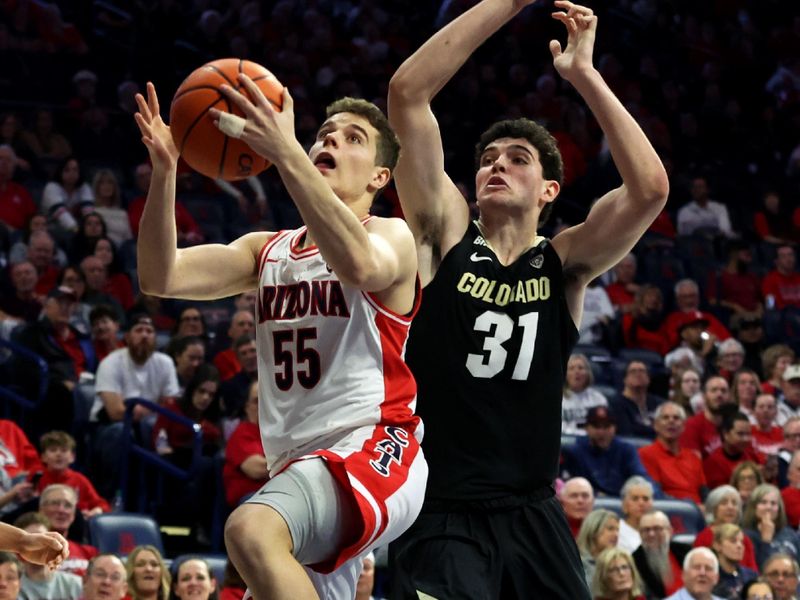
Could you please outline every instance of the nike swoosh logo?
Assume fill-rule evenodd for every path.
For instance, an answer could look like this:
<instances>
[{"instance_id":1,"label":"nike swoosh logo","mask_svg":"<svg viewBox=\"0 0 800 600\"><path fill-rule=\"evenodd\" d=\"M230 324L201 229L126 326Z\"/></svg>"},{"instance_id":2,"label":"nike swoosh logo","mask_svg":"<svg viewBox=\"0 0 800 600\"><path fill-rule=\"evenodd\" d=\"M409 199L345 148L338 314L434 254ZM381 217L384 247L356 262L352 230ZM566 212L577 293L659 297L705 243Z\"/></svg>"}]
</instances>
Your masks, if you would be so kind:
<instances>
[{"instance_id":1,"label":"nike swoosh logo","mask_svg":"<svg viewBox=\"0 0 800 600\"><path fill-rule=\"evenodd\" d=\"M491 262L492 258L488 256L482 256L478 255L475 251L470 255L469 259L473 262L477 262L487 260Z\"/></svg>"}]
</instances>

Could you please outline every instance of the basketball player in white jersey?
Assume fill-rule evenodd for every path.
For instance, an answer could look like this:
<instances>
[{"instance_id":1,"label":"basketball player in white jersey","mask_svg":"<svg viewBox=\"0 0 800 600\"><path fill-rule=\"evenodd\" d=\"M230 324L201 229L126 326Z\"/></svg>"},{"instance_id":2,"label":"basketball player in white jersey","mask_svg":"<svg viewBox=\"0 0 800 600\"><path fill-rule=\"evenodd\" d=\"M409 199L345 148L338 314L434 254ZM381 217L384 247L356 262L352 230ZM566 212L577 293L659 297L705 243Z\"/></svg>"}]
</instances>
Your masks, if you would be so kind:
<instances>
[{"instance_id":1,"label":"basketball player in white jersey","mask_svg":"<svg viewBox=\"0 0 800 600\"><path fill-rule=\"evenodd\" d=\"M389 117L405 149L395 174L399 198L416 239L423 299L409 339L407 358L418 383L420 413L426 424L425 453L431 469L421 518L390 548L395 578L392 598L416 598L419 591L440 598L550 598L589 600L578 552L552 487L557 472L560 444L562 387L568 357L576 341L586 285L625 256L667 203L668 181L661 161L636 122L619 102L592 63L597 18L589 8L557 0L552 17L566 27L567 44L549 41L555 71L581 95L600 125L623 183L600 198L583 222L545 241L537 232L559 193L562 168L557 143L545 129L527 118L496 122L482 135L476 150L476 194L481 217L471 222L466 200L444 170L444 147L430 103L477 47L533 0L483 0L440 30L400 66L390 82Z\"/></svg>"},{"instance_id":2,"label":"basketball player in white jersey","mask_svg":"<svg viewBox=\"0 0 800 600\"><path fill-rule=\"evenodd\" d=\"M230 128L225 116L214 110L211 116L223 132L240 137L275 165L306 226L294 231L249 233L229 244L176 248L174 205L178 151L161 116L154 86L147 85L147 101L140 94L136 119L153 163L153 178L141 222L137 261L142 291L162 297L211 300L256 289L260 428L271 479L246 503L235 510L226 524L226 548L255 599L353 598L363 555L399 536L415 519L421 507L428 467L419 448L422 424L414 414L416 386L402 359L409 325L419 301L414 240L403 220L369 217L369 210L376 194L388 183L400 149L382 111L364 100L343 99L331 105L308 156L295 137L292 98L284 91L283 112L275 111L249 77L239 79L255 102L229 87L222 90L247 116L242 131Z\"/></svg>"}]
</instances>

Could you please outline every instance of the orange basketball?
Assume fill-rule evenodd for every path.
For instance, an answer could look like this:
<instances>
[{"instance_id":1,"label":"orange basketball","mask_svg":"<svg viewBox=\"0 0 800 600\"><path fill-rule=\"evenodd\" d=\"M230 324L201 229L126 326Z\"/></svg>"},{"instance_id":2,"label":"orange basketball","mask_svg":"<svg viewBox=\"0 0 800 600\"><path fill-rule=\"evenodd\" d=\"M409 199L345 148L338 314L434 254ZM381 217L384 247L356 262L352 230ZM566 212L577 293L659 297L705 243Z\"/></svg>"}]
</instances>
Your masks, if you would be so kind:
<instances>
[{"instance_id":1,"label":"orange basketball","mask_svg":"<svg viewBox=\"0 0 800 600\"><path fill-rule=\"evenodd\" d=\"M270 162L253 151L245 142L225 135L216 127L207 113L211 107L240 116L244 116L237 106L220 92L219 86L224 83L246 95L249 95L238 79L238 73L245 73L252 79L275 108L281 110L283 87L269 70L254 62L233 58L211 61L192 72L181 84L175 94L170 109L170 128L173 139L184 160L195 170L209 177L227 180L240 180L259 173L270 166Z\"/></svg>"}]
</instances>

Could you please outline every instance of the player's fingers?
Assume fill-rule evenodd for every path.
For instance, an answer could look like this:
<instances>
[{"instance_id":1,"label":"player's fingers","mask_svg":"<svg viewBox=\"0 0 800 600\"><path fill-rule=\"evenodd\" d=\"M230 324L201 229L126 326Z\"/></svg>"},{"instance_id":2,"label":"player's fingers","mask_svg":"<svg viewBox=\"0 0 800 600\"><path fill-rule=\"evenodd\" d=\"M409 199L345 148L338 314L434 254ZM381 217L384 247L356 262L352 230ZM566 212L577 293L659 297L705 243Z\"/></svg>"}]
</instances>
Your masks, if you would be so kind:
<instances>
[{"instance_id":1,"label":"player's fingers","mask_svg":"<svg viewBox=\"0 0 800 600\"><path fill-rule=\"evenodd\" d=\"M551 14L553 18L563 23L567 27L568 34L574 34L577 30L577 26L574 19L570 17L565 13L561 12Z\"/></svg>"},{"instance_id":2,"label":"player's fingers","mask_svg":"<svg viewBox=\"0 0 800 600\"><path fill-rule=\"evenodd\" d=\"M250 100L237 90L226 84L222 84L219 89L241 109L247 118L254 119L257 113L256 108Z\"/></svg>"},{"instance_id":3,"label":"player's fingers","mask_svg":"<svg viewBox=\"0 0 800 600\"><path fill-rule=\"evenodd\" d=\"M549 48L552 55L554 59L558 58L562 53L561 43L557 40L551 40L549 43Z\"/></svg>"},{"instance_id":4,"label":"player's fingers","mask_svg":"<svg viewBox=\"0 0 800 600\"><path fill-rule=\"evenodd\" d=\"M153 117L160 116L160 108L157 95L154 84L151 82L147 82L148 103L152 112Z\"/></svg>"},{"instance_id":5,"label":"player's fingers","mask_svg":"<svg viewBox=\"0 0 800 600\"><path fill-rule=\"evenodd\" d=\"M138 127L143 136L151 137L151 129L149 124L141 113L135 113L134 118Z\"/></svg>"},{"instance_id":6,"label":"player's fingers","mask_svg":"<svg viewBox=\"0 0 800 600\"><path fill-rule=\"evenodd\" d=\"M286 110L291 111L293 110L293 99L289 91L288 87L284 87L282 97L282 110Z\"/></svg>"},{"instance_id":7,"label":"player's fingers","mask_svg":"<svg viewBox=\"0 0 800 600\"><path fill-rule=\"evenodd\" d=\"M147 102L142 94L136 94L135 97L140 114L148 121L152 120L152 116L149 108Z\"/></svg>"},{"instance_id":8,"label":"player's fingers","mask_svg":"<svg viewBox=\"0 0 800 600\"><path fill-rule=\"evenodd\" d=\"M270 109L272 108L261 90L251 78L244 73L239 73L239 80L248 93L254 105Z\"/></svg>"}]
</instances>

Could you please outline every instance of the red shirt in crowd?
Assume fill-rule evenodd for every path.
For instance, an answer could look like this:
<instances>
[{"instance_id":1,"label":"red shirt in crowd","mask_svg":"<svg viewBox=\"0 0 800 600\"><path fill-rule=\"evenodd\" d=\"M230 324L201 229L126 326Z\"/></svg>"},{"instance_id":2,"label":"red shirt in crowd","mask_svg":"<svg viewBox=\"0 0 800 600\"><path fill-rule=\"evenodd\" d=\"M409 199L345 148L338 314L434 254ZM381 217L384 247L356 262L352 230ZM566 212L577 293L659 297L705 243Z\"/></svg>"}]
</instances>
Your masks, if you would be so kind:
<instances>
[{"instance_id":1,"label":"red shirt in crowd","mask_svg":"<svg viewBox=\"0 0 800 600\"><path fill-rule=\"evenodd\" d=\"M72 540L68 540L69 548L69 557L59 565L59 570L65 571L79 576L83 578L88 568L88 564L91 559L99 553L98 549L91 545L78 543Z\"/></svg>"},{"instance_id":2,"label":"red shirt in crowd","mask_svg":"<svg viewBox=\"0 0 800 600\"><path fill-rule=\"evenodd\" d=\"M166 430L169 445L173 448L191 448L193 443L193 434L190 429L160 414L159 414L152 432L154 445L160 430ZM215 444L219 442L222 437L220 429L213 423L205 418L198 422L201 427L204 444ZM170 399L163 406L179 415L189 418L181 409L176 400Z\"/></svg>"},{"instance_id":3,"label":"red shirt in crowd","mask_svg":"<svg viewBox=\"0 0 800 600\"><path fill-rule=\"evenodd\" d=\"M706 481L701 460L692 450L681 448L677 454L673 454L662 442L657 440L652 444L639 448L638 452L643 465L652 479L660 485L664 493L672 497L682 499L689 499L697 503L701 503L700 489L706 486Z\"/></svg>"},{"instance_id":4,"label":"red shirt in crowd","mask_svg":"<svg viewBox=\"0 0 800 600\"><path fill-rule=\"evenodd\" d=\"M704 412L702 412L687 418L685 428L680 440L681 447L694 451L704 458L721 445L720 438L715 424L708 420Z\"/></svg>"},{"instance_id":5,"label":"red shirt in crowd","mask_svg":"<svg viewBox=\"0 0 800 600\"><path fill-rule=\"evenodd\" d=\"M613 306L616 308L632 304L634 301L634 294L626 289L626 284L619 282L615 282L608 285L605 289Z\"/></svg>"},{"instance_id":6,"label":"red shirt in crowd","mask_svg":"<svg viewBox=\"0 0 800 600\"><path fill-rule=\"evenodd\" d=\"M216 354L212 362L219 372L221 381L226 381L241 371L241 366L237 357L233 349L229 348Z\"/></svg>"},{"instance_id":7,"label":"red shirt in crowd","mask_svg":"<svg viewBox=\"0 0 800 600\"><path fill-rule=\"evenodd\" d=\"M55 484L64 484L75 489L78 499L77 505L79 510L86 511L99 507L104 512L108 512L110 509L108 502L99 495L91 482L82 474L70 468L60 472L46 468L36 488L39 492L43 491L48 485Z\"/></svg>"},{"instance_id":8,"label":"red shirt in crowd","mask_svg":"<svg viewBox=\"0 0 800 600\"><path fill-rule=\"evenodd\" d=\"M754 549L752 541L748 536L744 536L744 555L740 564L745 567L752 569L758 572L758 567L756 563ZM713 540L713 531L710 525L697 534L693 546L698 547L702 546L712 548Z\"/></svg>"},{"instance_id":9,"label":"red shirt in crowd","mask_svg":"<svg viewBox=\"0 0 800 600\"><path fill-rule=\"evenodd\" d=\"M686 314L682 311L674 311L669 314L665 320L662 330L667 339L671 349L677 347L680 342L679 326L686 322ZM718 341L723 341L731 337L731 335L727 328L712 314L704 311L700 311L704 320L708 321L707 331L715 336Z\"/></svg>"},{"instance_id":10,"label":"red shirt in crowd","mask_svg":"<svg viewBox=\"0 0 800 600\"><path fill-rule=\"evenodd\" d=\"M796 529L800 523L800 489L790 486L788 486L781 490L781 494L785 507L786 514L788 522L791 527Z\"/></svg>"},{"instance_id":11,"label":"red shirt in crowd","mask_svg":"<svg viewBox=\"0 0 800 600\"><path fill-rule=\"evenodd\" d=\"M223 479L227 504L232 507L237 506L241 498L247 494L253 493L262 487L267 480L256 480L249 477L241 470L242 463L249 457L253 455L263 455L263 448L258 424L243 420L234 431L227 443L225 451L225 463L223 469Z\"/></svg>"},{"instance_id":12,"label":"red shirt in crowd","mask_svg":"<svg viewBox=\"0 0 800 600\"><path fill-rule=\"evenodd\" d=\"M624 342L625 346L629 348L641 348L653 351L665 356L671 349L668 341L661 328L655 331L647 329L636 323L632 315L629 313L623 316L622 323Z\"/></svg>"},{"instance_id":13,"label":"red shirt in crowd","mask_svg":"<svg viewBox=\"0 0 800 600\"><path fill-rule=\"evenodd\" d=\"M703 462L703 467L705 474L708 487L713 489L721 485L729 484L733 472L737 465L746 461L751 461L759 464L763 463L761 456L752 448L747 449L739 455L734 457L726 453L721 445L708 455Z\"/></svg>"},{"instance_id":14,"label":"red shirt in crowd","mask_svg":"<svg viewBox=\"0 0 800 600\"><path fill-rule=\"evenodd\" d=\"M44 468L36 449L30 442L23 431L13 421L0 419L0 468L4 469L11 479L23 472L33 473L42 472Z\"/></svg>"},{"instance_id":15,"label":"red shirt in crowd","mask_svg":"<svg viewBox=\"0 0 800 600\"><path fill-rule=\"evenodd\" d=\"M37 213L37 207L27 189L23 186L13 181L8 181L4 186L0 183L0 222L4 223L14 230L20 230L24 228L32 217Z\"/></svg>"},{"instance_id":16,"label":"red shirt in crowd","mask_svg":"<svg viewBox=\"0 0 800 600\"><path fill-rule=\"evenodd\" d=\"M185 235L191 233L196 234L201 240L203 235L201 229L188 210L180 201L175 201L175 208L176 226L179 233ZM146 200L146 196L140 196L131 201L128 207L128 213L132 234L136 239L138 236L140 222Z\"/></svg>"},{"instance_id":17,"label":"red shirt in crowd","mask_svg":"<svg viewBox=\"0 0 800 600\"><path fill-rule=\"evenodd\" d=\"M776 426L772 426L769 431L762 431L757 425L753 425L751 430L752 434L753 445L757 451L764 455L773 455L777 454L784 440L783 431L781 427Z\"/></svg>"},{"instance_id":18,"label":"red shirt in crowd","mask_svg":"<svg viewBox=\"0 0 800 600\"><path fill-rule=\"evenodd\" d=\"M800 273L791 273L786 275L782 274L777 271L772 271L765 276L762 283L762 293L765 298L770 295L774 297L774 309L782 309L788 306L800 307Z\"/></svg>"},{"instance_id":19,"label":"red shirt in crowd","mask_svg":"<svg viewBox=\"0 0 800 600\"><path fill-rule=\"evenodd\" d=\"M38 294L44 296L57 286L60 270L57 266L51 265L43 272L38 273L38 279L34 291Z\"/></svg>"}]
</instances>

